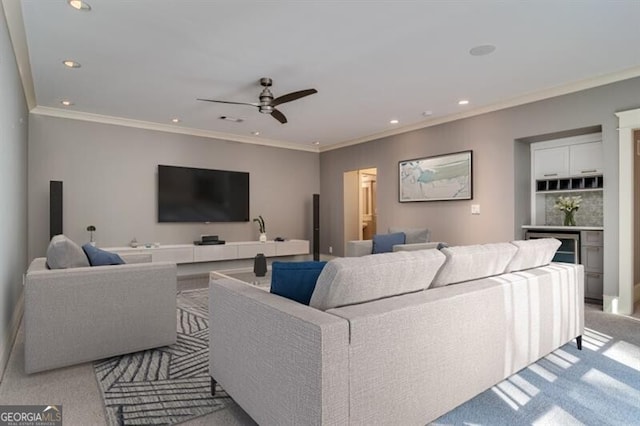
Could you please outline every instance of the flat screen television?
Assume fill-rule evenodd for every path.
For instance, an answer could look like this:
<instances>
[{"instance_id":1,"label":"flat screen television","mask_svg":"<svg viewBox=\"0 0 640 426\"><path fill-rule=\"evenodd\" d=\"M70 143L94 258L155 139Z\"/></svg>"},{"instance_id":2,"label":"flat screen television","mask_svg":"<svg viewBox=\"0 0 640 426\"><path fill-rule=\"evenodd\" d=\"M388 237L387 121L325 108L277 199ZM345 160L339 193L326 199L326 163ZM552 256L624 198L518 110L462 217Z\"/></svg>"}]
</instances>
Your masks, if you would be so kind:
<instances>
[{"instance_id":1,"label":"flat screen television","mask_svg":"<svg viewBox=\"0 0 640 426\"><path fill-rule=\"evenodd\" d=\"M158 165L158 222L244 222L249 221L249 173L245 172L204 169L163 165Z\"/></svg>"}]
</instances>

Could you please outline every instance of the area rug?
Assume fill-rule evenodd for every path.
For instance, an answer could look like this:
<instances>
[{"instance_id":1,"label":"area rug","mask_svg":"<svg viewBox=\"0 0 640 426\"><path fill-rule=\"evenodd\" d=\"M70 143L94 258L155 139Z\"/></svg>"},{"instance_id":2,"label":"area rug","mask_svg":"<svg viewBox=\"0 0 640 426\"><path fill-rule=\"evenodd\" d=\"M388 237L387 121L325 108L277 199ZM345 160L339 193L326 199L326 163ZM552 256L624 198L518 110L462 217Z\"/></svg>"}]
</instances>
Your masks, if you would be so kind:
<instances>
[{"instance_id":1,"label":"area rug","mask_svg":"<svg viewBox=\"0 0 640 426\"><path fill-rule=\"evenodd\" d=\"M213 398L210 393L210 378L208 372L208 289L182 290L177 297L177 343L173 345L111 358L94 363L94 368L106 409L107 418L110 425L169 425L182 422L225 408L233 402L219 386Z\"/></svg>"},{"instance_id":2,"label":"area rug","mask_svg":"<svg viewBox=\"0 0 640 426\"><path fill-rule=\"evenodd\" d=\"M628 425L640 425L640 347L626 341L590 328L585 328L582 351L578 350L573 341L439 418L433 425ZM640 321L636 325L640 334Z\"/></svg>"}]
</instances>

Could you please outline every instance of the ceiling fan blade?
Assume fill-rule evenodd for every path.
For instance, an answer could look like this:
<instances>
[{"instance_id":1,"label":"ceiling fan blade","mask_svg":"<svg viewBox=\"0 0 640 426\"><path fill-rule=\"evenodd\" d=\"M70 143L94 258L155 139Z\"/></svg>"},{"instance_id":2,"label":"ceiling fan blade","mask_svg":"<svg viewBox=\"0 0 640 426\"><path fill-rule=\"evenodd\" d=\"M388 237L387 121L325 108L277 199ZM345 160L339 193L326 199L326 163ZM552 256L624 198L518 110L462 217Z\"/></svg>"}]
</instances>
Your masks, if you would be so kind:
<instances>
[{"instance_id":1,"label":"ceiling fan blade","mask_svg":"<svg viewBox=\"0 0 640 426\"><path fill-rule=\"evenodd\" d=\"M287 119L286 118L281 112L274 108L271 113L272 118L273 117L281 123L283 124L287 123Z\"/></svg>"},{"instance_id":2,"label":"ceiling fan blade","mask_svg":"<svg viewBox=\"0 0 640 426\"><path fill-rule=\"evenodd\" d=\"M254 106L258 107L259 105L260 104L252 103L239 102L225 101L217 100L205 99L197 98L197 100L202 101L218 103L230 104L241 105L245 105Z\"/></svg>"},{"instance_id":3,"label":"ceiling fan blade","mask_svg":"<svg viewBox=\"0 0 640 426\"><path fill-rule=\"evenodd\" d=\"M271 102L271 106L274 106L299 99L303 97L317 93L317 89L308 89L290 93L276 98Z\"/></svg>"}]
</instances>

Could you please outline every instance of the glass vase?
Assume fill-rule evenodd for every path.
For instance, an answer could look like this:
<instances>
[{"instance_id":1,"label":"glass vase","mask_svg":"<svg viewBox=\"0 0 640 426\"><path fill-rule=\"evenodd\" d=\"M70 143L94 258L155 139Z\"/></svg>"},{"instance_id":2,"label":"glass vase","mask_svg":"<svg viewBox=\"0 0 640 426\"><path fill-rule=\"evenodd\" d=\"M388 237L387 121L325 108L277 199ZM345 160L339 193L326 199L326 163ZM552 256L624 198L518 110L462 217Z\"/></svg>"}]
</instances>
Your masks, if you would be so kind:
<instances>
[{"instance_id":1,"label":"glass vase","mask_svg":"<svg viewBox=\"0 0 640 426\"><path fill-rule=\"evenodd\" d=\"M565 211L564 222L564 226L574 226L576 225L575 220L574 213L575 215L575 210L570 210L572 211Z\"/></svg>"}]
</instances>

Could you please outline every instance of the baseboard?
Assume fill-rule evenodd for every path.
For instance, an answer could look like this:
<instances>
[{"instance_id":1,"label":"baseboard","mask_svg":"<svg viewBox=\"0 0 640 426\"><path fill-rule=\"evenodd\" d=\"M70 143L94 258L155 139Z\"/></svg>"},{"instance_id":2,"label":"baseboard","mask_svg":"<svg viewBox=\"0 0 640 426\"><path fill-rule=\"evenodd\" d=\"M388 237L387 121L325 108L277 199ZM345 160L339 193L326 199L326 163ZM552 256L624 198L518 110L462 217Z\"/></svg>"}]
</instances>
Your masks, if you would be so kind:
<instances>
[{"instance_id":1,"label":"baseboard","mask_svg":"<svg viewBox=\"0 0 640 426\"><path fill-rule=\"evenodd\" d=\"M15 341L24 310L24 293L22 290L15 305L13 314L9 326L5 341L0 340L0 384L4 377L4 373Z\"/></svg>"}]
</instances>

